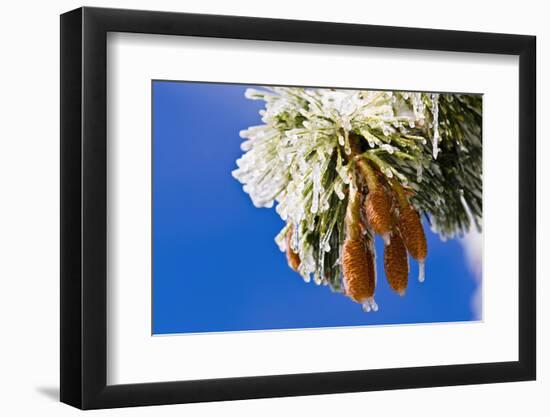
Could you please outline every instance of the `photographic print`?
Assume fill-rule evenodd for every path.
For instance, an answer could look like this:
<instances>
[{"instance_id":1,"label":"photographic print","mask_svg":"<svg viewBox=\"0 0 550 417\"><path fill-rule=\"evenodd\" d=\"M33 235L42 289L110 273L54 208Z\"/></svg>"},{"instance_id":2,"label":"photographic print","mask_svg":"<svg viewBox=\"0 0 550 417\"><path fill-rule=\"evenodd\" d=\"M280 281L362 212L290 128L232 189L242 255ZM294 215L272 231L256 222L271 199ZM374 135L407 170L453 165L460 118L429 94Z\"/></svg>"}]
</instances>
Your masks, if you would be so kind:
<instances>
[{"instance_id":1,"label":"photographic print","mask_svg":"<svg viewBox=\"0 0 550 417\"><path fill-rule=\"evenodd\" d=\"M156 80L152 81L152 183L153 289L152 334L159 335L237 331L299 329L478 321L482 319L482 94L404 91L292 86L277 86Z\"/></svg>"}]
</instances>

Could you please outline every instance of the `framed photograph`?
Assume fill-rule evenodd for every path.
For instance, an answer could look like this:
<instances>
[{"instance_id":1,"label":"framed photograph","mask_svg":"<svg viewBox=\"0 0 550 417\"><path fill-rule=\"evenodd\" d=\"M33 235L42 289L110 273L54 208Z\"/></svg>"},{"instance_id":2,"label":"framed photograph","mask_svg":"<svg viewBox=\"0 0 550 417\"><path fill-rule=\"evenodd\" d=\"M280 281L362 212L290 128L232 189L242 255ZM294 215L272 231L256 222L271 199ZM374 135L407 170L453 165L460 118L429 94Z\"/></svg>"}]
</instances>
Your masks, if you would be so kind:
<instances>
[{"instance_id":1,"label":"framed photograph","mask_svg":"<svg viewBox=\"0 0 550 417\"><path fill-rule=\"evenodd\" d=\"M536 254L535 37L531 36L114 9L82 8L61 15L61 401L85 409L534 380L536 373Z\"/></svg>"}]
</instances>

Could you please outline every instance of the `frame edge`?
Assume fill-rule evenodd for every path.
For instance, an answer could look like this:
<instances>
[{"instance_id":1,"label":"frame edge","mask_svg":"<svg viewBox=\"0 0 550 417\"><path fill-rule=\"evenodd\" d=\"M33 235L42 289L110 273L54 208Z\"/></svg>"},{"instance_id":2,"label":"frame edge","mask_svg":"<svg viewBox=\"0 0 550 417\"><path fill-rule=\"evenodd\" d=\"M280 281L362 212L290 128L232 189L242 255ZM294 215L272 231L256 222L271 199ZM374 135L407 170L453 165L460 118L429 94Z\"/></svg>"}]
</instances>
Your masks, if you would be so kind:
<instances>
[{"instance_id":1,"label":"frame edge","mask_svg":"<svg viewBox=\"0 0 550 417\"><path fill-rule=\"evenodd\" d=\"M536 227L537 223L536 186L537 177L536 138L536 36L525 36L522 49L519 54L519 130L518 134L520 143L519 152L519 256L519 269L518 273L519 281L519 361L528 380L536 380L536 285Z\"/></svg>"},{"instance_id":2,"label":"frame edge","mask_svg":"<svg viewBox=\"0 0 550 417\"><path fill-rule=\"evenodd\" d=\"M81 323L82 311L81 291L82 287L82 269L81 195L82 191L81 178L81 159L82 151L81 140L82 118L82 20L83 12L81 8L60 15L60 202L60 374L60 401L78 408L82 407L82 327Z\"/></svg>"}]
</instances>

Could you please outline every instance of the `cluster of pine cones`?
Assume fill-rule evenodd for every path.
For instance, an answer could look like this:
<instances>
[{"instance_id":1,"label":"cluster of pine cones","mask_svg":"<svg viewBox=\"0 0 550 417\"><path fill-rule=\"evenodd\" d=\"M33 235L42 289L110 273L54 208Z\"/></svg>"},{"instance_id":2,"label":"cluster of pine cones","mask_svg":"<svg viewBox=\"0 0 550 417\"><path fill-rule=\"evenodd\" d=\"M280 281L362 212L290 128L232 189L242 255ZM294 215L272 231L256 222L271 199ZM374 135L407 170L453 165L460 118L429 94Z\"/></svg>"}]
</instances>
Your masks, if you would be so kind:
<instances>
[{"instance_id":1,"label":"cluster of pine cones","mask_svg":"<svg viewBox=\"0 0 550 417\"><path fill-rule=\"evenodd\" d=\"M380 172L365 159L361 157L361 152L356 144L349 160L354 166L350 180L345 222L346 236L340 258L345 294L354 301L361 304L365 311L376 311L378 307L374 299L376 280L374 237L377 233L385 241L384 254L384 267L386 279L391 288L400 295L404 295L408 284L409 266L408 255L419 262L419 280L424 281L424 262L427 255L427 242L419 214L410 203L407 193L396 179L390 179ZM292 249L290 242L292 231L290 226L287 235L287 248L286 252L288 264L292 269L297 270L300 264L300 258Z\"/></svg>"}]
</instances>

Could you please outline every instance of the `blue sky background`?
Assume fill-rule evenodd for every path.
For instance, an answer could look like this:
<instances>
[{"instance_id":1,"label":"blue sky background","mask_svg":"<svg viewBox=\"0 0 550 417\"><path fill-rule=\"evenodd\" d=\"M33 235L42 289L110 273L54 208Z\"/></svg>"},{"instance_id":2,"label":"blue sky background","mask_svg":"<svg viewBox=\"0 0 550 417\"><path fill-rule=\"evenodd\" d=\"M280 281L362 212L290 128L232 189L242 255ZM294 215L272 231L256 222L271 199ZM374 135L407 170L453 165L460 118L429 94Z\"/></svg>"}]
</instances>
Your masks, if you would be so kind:
<instances>
[{"instance_id":1,"label":"blue sky background","mask_svg":"<svg viewBox=\"0 0 550 417\"><path fill-rule=\"evenodd\" d=\"M360 306L341 294L332 293L329 288L305 282L287 266L285 255L278 250L273 238L284 224L273 209L255 208L239 182L231 176L237 158L241 156L239 131L262 122L258 113L264 102L244 98L245 85L153 81L153 334L325 327L360 325L462 321L475 319L470 302L476 288L475 280L467 266L462 245L456 240L443 242L427 228L429 252L426 264L427 279L422 284L417 281L417 263L411 260L411 273L406 296L400 297L390 290L383 272L382 242L377 237L377 258L378 280L376 299L380 307L378 312L364 313Z\"/></svg>"}]
</instances>

